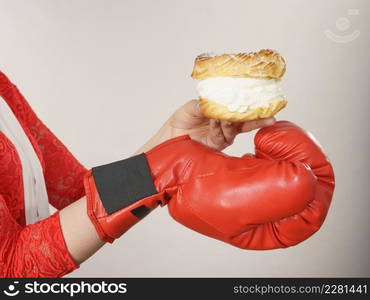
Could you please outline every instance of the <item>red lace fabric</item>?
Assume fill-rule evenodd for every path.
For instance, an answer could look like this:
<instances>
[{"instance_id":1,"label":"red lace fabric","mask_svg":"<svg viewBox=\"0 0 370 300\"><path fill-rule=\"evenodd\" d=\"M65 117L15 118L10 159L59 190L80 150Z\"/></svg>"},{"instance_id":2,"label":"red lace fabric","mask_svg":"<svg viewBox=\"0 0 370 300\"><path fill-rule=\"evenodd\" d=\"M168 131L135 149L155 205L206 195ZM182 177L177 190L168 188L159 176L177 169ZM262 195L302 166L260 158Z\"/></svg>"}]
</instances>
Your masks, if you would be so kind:
<instances>
[{"instance_id":1,"label":"red lace fabric","mask_svg":"<svg viewBox=\"0 0 370 300\"><path fill-rule=\"evenodd\" d=\"M67 249L61 229L58 211L51 216L36 223L26 226L25 220L22 173L20 161L14 146L4 134L0 131L0 277L60 277L79 267L73 260ZM30 140L40 160L43 170L50 203L57 209L61 209L84 195L83 176L87 170L82 166L68 150L38 118L15 85L10 82L6 75L0 72L0 94L8 104L19 121Z\"/></svg>"}]
</instances>

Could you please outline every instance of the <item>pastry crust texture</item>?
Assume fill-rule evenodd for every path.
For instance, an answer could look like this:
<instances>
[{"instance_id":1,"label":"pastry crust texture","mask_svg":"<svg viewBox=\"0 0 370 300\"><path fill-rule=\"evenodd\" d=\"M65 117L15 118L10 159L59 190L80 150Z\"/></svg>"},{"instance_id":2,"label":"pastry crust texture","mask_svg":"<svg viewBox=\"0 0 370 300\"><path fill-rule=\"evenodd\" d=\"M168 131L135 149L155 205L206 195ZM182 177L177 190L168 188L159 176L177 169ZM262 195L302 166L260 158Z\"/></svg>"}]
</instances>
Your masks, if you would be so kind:
<instances>
[{"instance_id":1,"label":"pastry crust texture","mask_svg":"<svg viewBox=\"0 0 370 300\"><path fill-rule=\"evenodd\" d=\"M206 117L219 120L223 120L233 122L242 122L259 119L271 117L286 106L287 102L284 98L270 103L268 107L261 106L253 109L248 109L244 112L239 112L231 111L225 106L206 99L200 98L200 107L201 111Z\"/></svg>"},{"instance_id":2,"label":"pastry crust texture","mask_svg":"<svg viewBox=\"0 0 370 300\"><path fill-rule=\"evenodd\" d=\"M216 77L247 78L274 80L278 80L284 75L286 68L285 59L276 51L267 49L263 49L257 52L230 54L224 54L216 55L208 53L202 54L196 57L193 70L191 77L195 79L204 79ZM199 97L200 103L200 108L203 114L209 118L223 120L234 122L240 122L271 117L287 105L287 99L282 95L281 98L275 99L270 102L268 106L259 106L255 108L248 108L245 112L231 111L226 106L211 100Z\"/></svg>"},{"instance_id":3,"label":"pastry crust texture","mask_svg":"<svg viewBox=\"0 0 370 300\"><path fill-rule=\"evenodd\" d=\"M285 60L279 53L273 50L264 49L257 52L230 54L223 54L219 55L205 54L200 55L195 59L194 68L191 77L195 79L204 79L214 77L245 77L265 79L279 79L284 75L286 68Z\"/></svg>"}]
</instances>

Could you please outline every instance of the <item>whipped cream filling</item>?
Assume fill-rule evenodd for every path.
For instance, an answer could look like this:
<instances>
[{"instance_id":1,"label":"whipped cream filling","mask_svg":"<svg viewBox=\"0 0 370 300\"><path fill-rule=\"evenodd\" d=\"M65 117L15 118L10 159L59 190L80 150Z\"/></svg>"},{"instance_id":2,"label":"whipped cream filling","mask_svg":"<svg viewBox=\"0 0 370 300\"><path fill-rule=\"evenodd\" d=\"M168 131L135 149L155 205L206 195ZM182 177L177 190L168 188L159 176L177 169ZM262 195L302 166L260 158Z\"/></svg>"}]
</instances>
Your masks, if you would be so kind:
<instances>
[{"instance_id":1,"label":"whipped cream filling","mask_svg":"<svg viewBox=\"0 0 370 300\"><path fill-rule=\"evenodd\" d=\"M270 79L241 78L227 77L214 77L212 78L208 78L200 81L197 86L197 91L200 97L223 105L233 112L244 112L248 109L253 109L261 106L268 107L270 103L281 100L285 98L280 85L280 80Z\"/></svg>"}]
</instances>

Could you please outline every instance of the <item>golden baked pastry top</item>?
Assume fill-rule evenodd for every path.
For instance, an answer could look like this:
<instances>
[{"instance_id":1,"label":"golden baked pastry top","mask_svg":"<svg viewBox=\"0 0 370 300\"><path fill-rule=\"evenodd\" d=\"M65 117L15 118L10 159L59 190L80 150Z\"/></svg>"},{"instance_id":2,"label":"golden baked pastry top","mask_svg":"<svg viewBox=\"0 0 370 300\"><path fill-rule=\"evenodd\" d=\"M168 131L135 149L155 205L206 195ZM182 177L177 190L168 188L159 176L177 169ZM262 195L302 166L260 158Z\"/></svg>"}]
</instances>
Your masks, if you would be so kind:
<instances>
[{"instance_id":1,"label":"golden baked pastry top","mask_svg":"<svg viewBox=\"0 0 370 300\"><path fill-rule=\"evenodd\" d=\"M257 52L230 54L222 54L218 55L208 54L207 53L197 56L195 60L194 67L191 77L195 79L202 79L214 77L247 77L265 79L279 79L284 75L286 68L285 60L278 52L268 49L263 49Z\"/></svg>"}]
</instances>

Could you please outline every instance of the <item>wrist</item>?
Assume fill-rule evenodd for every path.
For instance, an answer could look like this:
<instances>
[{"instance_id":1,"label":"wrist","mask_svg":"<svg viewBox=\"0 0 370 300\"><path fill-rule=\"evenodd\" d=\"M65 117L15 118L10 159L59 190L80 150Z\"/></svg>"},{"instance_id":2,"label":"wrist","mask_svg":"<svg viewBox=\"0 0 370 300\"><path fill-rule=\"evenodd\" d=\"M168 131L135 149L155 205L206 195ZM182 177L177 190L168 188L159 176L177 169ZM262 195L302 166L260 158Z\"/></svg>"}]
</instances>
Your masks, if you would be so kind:
<instances>
[{"instance_id":1,"label":"wrist","mask_svg":"<svg viewBox=\"0 0 370 300\"><path fill-rule=\"evenodd\" d=\"M139 154L143 152L146 152L157 145L173 137L173 133L170 124L169 120L167 120L157 132L142 146L134 153L134 155Z\"/></svg>"}]
</instances>

